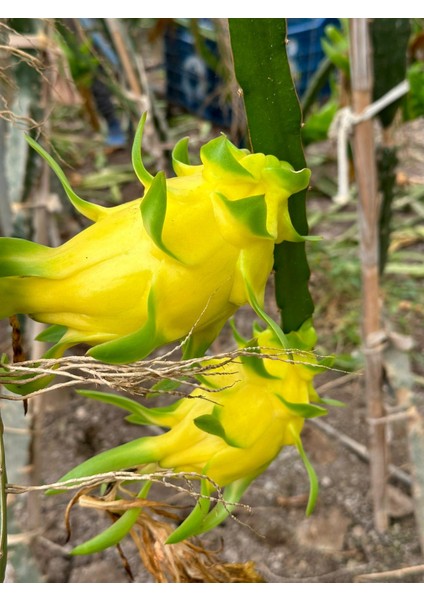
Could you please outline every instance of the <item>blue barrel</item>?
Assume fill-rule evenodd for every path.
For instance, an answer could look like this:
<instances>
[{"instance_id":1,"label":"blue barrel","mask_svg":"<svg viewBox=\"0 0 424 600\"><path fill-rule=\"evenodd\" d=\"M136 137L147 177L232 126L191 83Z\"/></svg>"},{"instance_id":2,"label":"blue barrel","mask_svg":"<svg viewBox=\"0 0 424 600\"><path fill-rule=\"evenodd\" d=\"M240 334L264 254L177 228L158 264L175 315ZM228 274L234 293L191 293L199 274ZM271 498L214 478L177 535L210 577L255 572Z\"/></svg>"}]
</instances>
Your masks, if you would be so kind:
<instances>
[{"instance_id":1,"label":"blue barrel","mask_svg":"<svg viewBox=\"0 0 424 600\"><path fill-rule=\"evenodd\" d=\"M189 28L188 19L180 19L175 21L165 34L165 45L166 92L168 103L179 106L203 119L224 127L229 127L231 123L231 111L228 100L225 96L225 85L218 75L197 53L192 33ZM324 56L321 46L321 40L326 26L331 23L339 24L339 19L287 19L289 41L287 50L293 76L300 98L307 88L310 80ZM218 48L213 23L210 19L199 19L198 24L202 41L211 53L218 57Z\"/></svg>"}]
</instances>

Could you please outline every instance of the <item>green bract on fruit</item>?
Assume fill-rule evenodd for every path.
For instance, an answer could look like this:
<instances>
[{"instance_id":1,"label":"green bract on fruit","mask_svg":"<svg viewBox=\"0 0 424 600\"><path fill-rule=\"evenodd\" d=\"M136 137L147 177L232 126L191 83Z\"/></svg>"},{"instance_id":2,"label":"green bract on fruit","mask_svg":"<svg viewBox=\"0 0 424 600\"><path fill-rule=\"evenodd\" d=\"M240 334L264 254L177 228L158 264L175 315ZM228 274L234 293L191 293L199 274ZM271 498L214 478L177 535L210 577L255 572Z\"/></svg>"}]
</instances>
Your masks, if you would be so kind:
<instances>
[{"instance_id":1,"label":"green bract on fruit","mask_svg":"<svg viewBox=\"0 0 424 600\"><path fill-rule=\"evenodd\" d=\"M283 240L298 241L304 239L293 229L288 210L288 197L309 185L310 170L294 171L290 165L275 158L238 149L223 135L205 144L200 151L201 165L188 165L187 139L180 141L173 151L173 163L176 176L167 180L162 172L153 177L144 168L141 157L141 138L145 118L143 116L136 134L133 150L133 163L137 175L145 187L144 197L113 208L97 206L82 199L74 193L61 169L49 155L32 140L27 140L49 163L60 179L71 202L78 211L94 223L60 247L50 248L21 239L7 238L0 239L0 318L21 313L52 326L39 338L55 343L47 356L60 356L64 350L78 343L89 344L91 357L113 363L126 363L141 359L163 344L184 338L192 332L185 346L185 356L201 356L216 337L227 319L244 303L262 304L265 285L273 264L273 246Z\"/></svg>"}]
</instances>

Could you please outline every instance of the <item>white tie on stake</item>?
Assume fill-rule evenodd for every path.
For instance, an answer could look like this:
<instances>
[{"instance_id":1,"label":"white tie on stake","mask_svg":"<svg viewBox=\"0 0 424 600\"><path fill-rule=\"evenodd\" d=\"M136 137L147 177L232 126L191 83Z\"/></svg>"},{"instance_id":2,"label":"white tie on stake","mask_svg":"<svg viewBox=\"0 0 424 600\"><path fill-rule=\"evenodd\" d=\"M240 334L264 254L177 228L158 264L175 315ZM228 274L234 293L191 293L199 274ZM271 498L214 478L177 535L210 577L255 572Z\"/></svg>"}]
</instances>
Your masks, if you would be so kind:
<instances>
[{"instance_id":1,"label":"white tie on stake","mask_svg":"<svg viewBox=\"0 0 424 600\"><path fill-rule=\"evenodd\" d=\"M353 126L364 121L372 118L387 106L408 92L410 88L409 82L405 80L393 88L378 100L367 107L359 114L354 114L349 106L338 111L330 127L330 137L334 138L337 137L338 188L337 194L334 198L335 204L344 205L349 201L349 173L348 150L348 138L352 130Z\"/></svg>"}]
</instances>

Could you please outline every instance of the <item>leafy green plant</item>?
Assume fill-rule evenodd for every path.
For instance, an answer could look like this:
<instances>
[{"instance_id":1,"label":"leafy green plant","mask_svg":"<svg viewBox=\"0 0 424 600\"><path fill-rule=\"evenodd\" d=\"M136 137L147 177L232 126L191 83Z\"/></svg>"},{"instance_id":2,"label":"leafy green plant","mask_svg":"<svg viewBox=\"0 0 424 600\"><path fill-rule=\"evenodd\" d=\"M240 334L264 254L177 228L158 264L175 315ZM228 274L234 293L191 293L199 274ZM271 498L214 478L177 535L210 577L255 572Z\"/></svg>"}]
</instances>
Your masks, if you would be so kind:
<instances>
[{"instance_id":1,"label":"leafy green plant","mask_svg":"<svg viewBox=\"0 0 424 600\"><path fill-rule=\"evenodd\" d=\"M405 100L403 107L403 116L405 120L412 120L424 116L424 61L417 61L408 67L407 74L407 78L410 86L410 90Z\"/></svg>"},{"instance_id":2,"label":"leafy green plant","mask_svg":"<svg viewBox=\"0 0 424 600\"><path fill-rule=\"evenodd\" d=\"M350 76L349 43L348 19L341 19L342 29L333 25L328 25L325 29L325 37L320 41L325 54L335 67L340 70L346 79L349 80Z\"/></svg>"}]
</instances>

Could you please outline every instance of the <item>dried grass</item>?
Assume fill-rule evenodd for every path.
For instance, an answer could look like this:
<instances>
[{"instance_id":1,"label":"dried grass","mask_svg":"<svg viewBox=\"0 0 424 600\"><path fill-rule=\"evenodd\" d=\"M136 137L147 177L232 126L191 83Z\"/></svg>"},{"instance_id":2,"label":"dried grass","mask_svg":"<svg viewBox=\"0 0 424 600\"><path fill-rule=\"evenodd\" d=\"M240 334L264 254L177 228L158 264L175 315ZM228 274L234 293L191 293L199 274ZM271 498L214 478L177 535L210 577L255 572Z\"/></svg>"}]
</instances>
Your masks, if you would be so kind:
<instances>
[{"instance_id":1,"label":"dried grass","mask_svg":"<svg viewBox=\"0 0 424 600\"><path fill-rule=\"evenodd\" d=\"M52 390L68 387L76 387L98 385L137 396L145 397L152 392L152 387L163 381L170 381L182 384L186 384L192 388L203 389L196 378L200 375L211 377L231 374L231 364L236 365L242 356L263 358L297 364L316 366L316 359L320 360L330 357L318 356L312 352L287 349L276 352L274 348L252 347L246 349L239 349L200 359L178 360L170 360L169 357L174 351L159 357L124 365L107 364L86 356L71 356L54 359L46 359L28 360L13 364L3 364L3 373L0 379L0 383L5 386L40 382L46 375L61 379L47 389ZM11 400L30 399L40 394L38 390L27 394L18 396L2 392L0 398ZM172 394L186 395L186 391L173 390ZM342 373L347 372L329 367L323 368ZM292 359L294 351L302 360ZM216 392L223 391L220 387ZM160 393L170 393L166 391Z\"/></svg>"}]
</instances>

